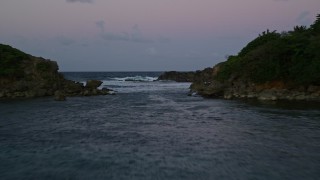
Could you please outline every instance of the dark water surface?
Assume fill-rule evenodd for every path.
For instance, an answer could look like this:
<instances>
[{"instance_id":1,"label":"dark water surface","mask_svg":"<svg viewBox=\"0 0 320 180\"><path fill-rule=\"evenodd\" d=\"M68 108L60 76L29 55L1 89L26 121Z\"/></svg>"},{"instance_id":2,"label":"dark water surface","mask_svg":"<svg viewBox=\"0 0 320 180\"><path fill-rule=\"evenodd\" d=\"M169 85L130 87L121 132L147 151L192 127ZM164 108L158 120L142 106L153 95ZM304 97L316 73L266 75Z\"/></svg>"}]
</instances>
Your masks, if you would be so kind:
<instances>
[{"instance_id":1,"label":"dark water surface","mask_svg":"<svg viewBox=\"0 0 320 180\"><path fill-rule=\"evenodd\" d=\"M296 103L285 103L281 104L202 99L204 98L186 96L189 84L185 83L140 81L121 81L128 76L110 78L110 74L105 74L99 79L104 79L104 85L108 87L112 86L118 93L113 96L79 97L68 98L67 102L57 102L49 98L41 98L32 100L8 101L0 101L0 179L320 179L320 108L315 105ZM85 81L84 75L79 74L69 75L69 78ZM142 78L148 79L145 74Z\"/></svg>"}]
</instances>

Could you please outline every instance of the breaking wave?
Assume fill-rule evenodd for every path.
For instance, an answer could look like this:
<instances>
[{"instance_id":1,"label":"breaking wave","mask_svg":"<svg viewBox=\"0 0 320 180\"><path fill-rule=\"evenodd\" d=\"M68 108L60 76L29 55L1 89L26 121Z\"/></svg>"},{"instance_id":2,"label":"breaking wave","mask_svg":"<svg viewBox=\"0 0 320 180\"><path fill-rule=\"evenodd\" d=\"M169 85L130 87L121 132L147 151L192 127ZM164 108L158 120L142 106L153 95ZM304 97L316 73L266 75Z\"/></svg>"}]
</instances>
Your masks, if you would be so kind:
<instances>
[{"instance_id":1,"label":"breaking wave","mask_svg":"<svg viewBox=\"0 0 320 180\"><path fill-rule=\"evenodd\" d=\"M133 77L126 77L120 78L114 77L116 78L111 78L111 80L120 81L130 81L145 82L152 82L157 80L158 79L157 77L141 76L135 76Z\"/></svg>"}]
</instances>

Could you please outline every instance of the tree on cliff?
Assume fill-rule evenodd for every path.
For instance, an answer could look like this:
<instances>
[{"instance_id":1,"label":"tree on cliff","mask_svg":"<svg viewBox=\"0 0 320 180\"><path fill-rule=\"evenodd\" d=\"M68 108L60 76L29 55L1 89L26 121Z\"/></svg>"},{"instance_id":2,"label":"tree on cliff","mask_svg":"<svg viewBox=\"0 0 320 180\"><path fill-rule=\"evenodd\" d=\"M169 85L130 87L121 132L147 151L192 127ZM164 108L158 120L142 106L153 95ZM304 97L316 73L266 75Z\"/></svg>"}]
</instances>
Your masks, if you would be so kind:
<instances>
[{"instance_id":1,"label":"tree on cliff","mask_svg":"<svg viewBox=\"0 0 320 180\"><path fill-rule=\"evenodd\" d=\"M308 29L304 26L295 26L293 31L278 33L275 31L270 32L269 30L260 34L257 38L250 42L247 46L243 48L237 56L230 56L226 62L222 63L216 78L220 81L225 81L231 78L240 78L258 83L263 83L273 81L282 81L298 85L304 85L309 84L319 85L320 83L320 13L315 21Z\"/></svg>"},{"instance_id":2,"label":"tree on cliff","mask_svg":"<svg viewBox=\"0 0 320 180\"><path fill-rule=\"evenodd\" d=\"M317 18L314 23L315 24L313 24L309 27L314 31L319 32L320 30L320 14L319 14L315 17Z\"/></svg>"}]
</instances>

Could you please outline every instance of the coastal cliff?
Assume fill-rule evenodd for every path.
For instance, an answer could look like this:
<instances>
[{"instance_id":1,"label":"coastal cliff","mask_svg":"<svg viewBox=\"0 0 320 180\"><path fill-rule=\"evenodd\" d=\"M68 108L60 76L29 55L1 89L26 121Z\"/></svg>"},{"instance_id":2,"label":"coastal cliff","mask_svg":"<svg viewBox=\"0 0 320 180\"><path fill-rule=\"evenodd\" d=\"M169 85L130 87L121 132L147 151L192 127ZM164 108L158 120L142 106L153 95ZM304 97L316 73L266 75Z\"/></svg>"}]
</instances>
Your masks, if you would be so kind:
<instances>
[{"instance_id":1,"label":"coastal cliff","mask_svg":"<svg viewBox=\"0 0 320 180\"><path fill-rule=\"evenodd\" d=\"M64 100L65 96L79 96L102 95L109 94L109 89L97 89L102 83L101 81L91 80L87 82L85 86L81 83L80 83L65 79L58 71L58 66L56 62L39 57L35 57L7 45L0 44L0 99L27 98L50 96L55 96L55 100Z\"/></svg>"},{"instance_id":2,"label":"coastal cliff","mask_svg":"<svg viewBox=\"0 0 320 180\"><path fill-rule=\"evenodd\" d=\"M320 15L318 15L316 21L308 28L304 26L297 26L291 31L279 33L267 30L261 34L240 51L238 55L229 57L227 61L217 64L212 68L208 68L196 74L195 78L190 88L194 92L207 97L213 97L230 99L235 98L256 98L262 100L301 100L320 101Z\"/></svg>"}]
</instances>

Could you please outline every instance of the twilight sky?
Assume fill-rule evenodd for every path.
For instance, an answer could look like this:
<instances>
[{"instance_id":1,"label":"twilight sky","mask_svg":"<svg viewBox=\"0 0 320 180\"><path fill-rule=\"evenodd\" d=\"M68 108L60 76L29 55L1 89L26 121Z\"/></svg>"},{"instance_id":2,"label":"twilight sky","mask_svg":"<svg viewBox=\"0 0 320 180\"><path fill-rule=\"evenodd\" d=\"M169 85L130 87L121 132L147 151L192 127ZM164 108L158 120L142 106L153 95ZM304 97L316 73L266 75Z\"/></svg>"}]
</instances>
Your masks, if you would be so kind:
<instances>
[{"instance_id":1,"label":"twilight sky","mask_svg":"<svg viewBox=\"0 0 320 180\"><path fill-rule=\"evenodd\" d=\"M149 71L178 70L182 71L203 69L225 60L226 55L235 55L250 41L263 31L268 29L281 31L290 30L296 25L304 25L309 26L315 19L316 14L320 13L320 0L22 0L0 0L0 43L8 44L35 56L39 56L57 61L60 67L60 71Z\"/></svg>"}]
</instances>

